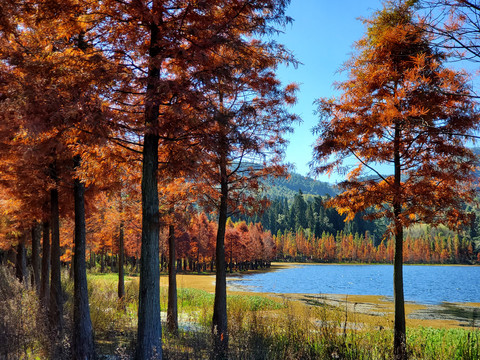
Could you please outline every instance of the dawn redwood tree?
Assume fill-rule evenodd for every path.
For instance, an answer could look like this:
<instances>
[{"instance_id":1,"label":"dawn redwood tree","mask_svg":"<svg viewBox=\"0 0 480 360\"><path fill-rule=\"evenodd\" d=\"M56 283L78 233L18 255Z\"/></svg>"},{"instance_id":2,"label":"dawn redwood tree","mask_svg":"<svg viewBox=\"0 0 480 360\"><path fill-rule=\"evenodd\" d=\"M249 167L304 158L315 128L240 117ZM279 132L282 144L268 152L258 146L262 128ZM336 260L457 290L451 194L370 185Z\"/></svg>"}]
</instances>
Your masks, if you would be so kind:
<instances>
[{"instance_id":1,"label":"dawn redwood tree","mask_svg":"<svg viewBox=\"0 0 480 360\"><path fill-rule=\"evenodd\" d=\"M315 131L319 136L314 149L313 169L316 174L343 169L344 160L356 161L356 165L351 165L347 179L341 185L344 191L330 201L342 214L347 213L347 220L352 220L355 214L373 208L370 218L387 218L390 222L390 229L395 238L394 273L394 300L395 304L394 347L394 359L406 359L405 317L402 273L404 229L414 223L419 222L456 226L468 217L461 210L463 201L473 201L475 193L473 186L476 158L464 140L478 128L479 113L468 96L471 92L465 74L442 66L447 56L434 48L424 23L413 21L414 10L409 2L395 1L390 3L366 22L368 26L366 35L356 44L357 52L344 68L348 71L348 79L336 86L341 93L338 98L318 100L319 124Z\"/></svg>"},{"instance_id":2,"label":"dawn redwood tree","mask_svg":"<svg viewBox=\"0 0 480 360\"><path fill-rule=\"evenodd\" d=\"M177 116L167 115L169 108L174 106L188 91L177 79L174 58L191 47L184 41L192 22L191 16L197 17L204 11L201 7L197 13L188 1L166 1L162 0L126 2L110 0L101 3L99 12L94 8L90 10L97 24L88 35L93 42L100 41L111 56L111 60L120 64L123 80L118 82L117 91L112 100L120 114L127 114L130 121L123 122L122 125L137 132L142 140L142 172L141 183L142 225L140 275L138 318L138 332L135 359L162 358L159 286L159 228L160 224L158 184L159 158L159 147L161 136L184 124Z\"/></svg>"},{"instance_id":3,"label":"dawn redwood tree","mask_svg":"<svg viewBox=\"0 0 480 360\"><path fill-rule=\"evenodd\" d=\"M212 331L214 342L213 357L221 360L228 356L228 338L226 289L225 242L227 217L231 214L238 211L247 211L263 203L258 198L257 191L261 185L259 179L268 176L282 176L285 170L281 163L285 143L284 134L292 130L291 125L299 119L287 111L287 106L295 102L296 84L290 84L283 88L275 75L274 70L278 64L294 61L283 48L256 40L244 39L240 37L234 47L221 47L215 54L210 54L208 67L203 67L202 90L207 95L204 133L199 135L204 147L203 172L204 180L198 179L201 183L210 185L206 200L216 209L218 216L215 259L216 263L216 281ZM239 23L237 28L245 33L251 32L261 34L266 29L249 28L250 24L257 22L260 7L244 14L246 23ZM274 24L284 24L284 3L274 2L272 9L264 8L262 14L267 14L275 20ZM209 76L205 77L207 71Z\"/></svg>"},{"instance_id":4,"label":"dawn redwood tree","mask_svg":"<svg viewBox=\"0 0 480 360\"><path fill-rule=\"evenodd\" d=\"M50 194L51 225L51 277L49 303L51 324L60 341L63 329L63 297L60 274L60 258L59 205L63 197L70 200L73 194L64 194L62 185L75 183L75 207L76 222L74 260L74 280L75 284L74 313L75 319L73 353L76 358L94 358L93 335L89 312L85 264L84 185L78 176L74 180L72 159L83 154L78 144L94 144L107 133L103 102L105 93L100 97L98 91L107 86L115 71L107 65L99 51L85 41L83 24L78 21L79 8L72 9L71 4L57 7L55 2L39 3L37 8L23 2L9 13L10 17L6 22L2 13L0 32L2 73L9 81L3 94L6 100L2 104L9 110L3 117L15 123L17 132L10 137L12 147L19 153L22 146L28 149L30 154L37 150L35 161L22 169L23 173L33 168L35 173L19 181L44 182L40 187L28 186L30 197L24 202L33 208L41 209L47 201L41 196L31 196L36 191L44 195L45 188ZM33 206L35 201L42 205Z\"/></svg>"},{"instance_id":5,"label":"dawn redwood tree","mask_svg":"<svg viewBox=\"0 0 480 360\"><path fill-rule=\"evenodd\" d=\"M155 356L162 359L158 274L159 196L157 188L158 181L159 149L167 143L175 142L180 138L202 130L204 117L199 115L203 112L206 96L200 83L208 78L212 69L204 70L210 63L210 56L223 48L229 48L233 51L243 51L244 64L256 56L260 64L264 58L268 61L269 45L265 45L257 55L248 52L252 47L243 47L253 34L263 35L275 31L270 24L286 22L284 11L288 1L282 0L217 0L197 2L186 0L163 0L126 2L115 0L107 0L94 5L89 12L87 37L93 43L99 43L112 60L121 65L121 79L117 83L117 91L111 99L119 112L128 112L127 121L122 123L139 134L143 143L142 165L142 244L138 330L136 358L143 359ZM182 153L183 147L179 145L177 154ZM195 154L203 154L198 146ZM193 159L185 159L188 163Z\"/></svg>"}]
</instances>

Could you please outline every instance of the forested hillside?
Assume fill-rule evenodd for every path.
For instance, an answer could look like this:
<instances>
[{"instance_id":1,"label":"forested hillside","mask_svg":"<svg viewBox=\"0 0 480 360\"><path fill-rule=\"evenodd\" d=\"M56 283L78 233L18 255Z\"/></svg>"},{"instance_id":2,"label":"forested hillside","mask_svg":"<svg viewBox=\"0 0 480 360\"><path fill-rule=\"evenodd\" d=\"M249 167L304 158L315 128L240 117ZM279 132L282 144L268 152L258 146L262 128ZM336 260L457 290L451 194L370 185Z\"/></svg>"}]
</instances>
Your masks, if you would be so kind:
<instances>
[{"instance_id":1,"label":"forested hillside","mask_svg":"<svg viewBox=\"0 0 480 360\"><path fill-rule=\"evenodd\" d=\"M265 181L267 187L266 196L270 199L286 198L292 200L296 194L301 190L303 194L318 195L324 196L327 195L333 196L338 192L333 185L329 183L316 180L310 177L301 175L297 173L294 172L290 173L288 178L270 178Z\"/></svg>"},{"instance_id":2,"label":"forested hillside","mask_svg":"<svg viewBox=\"0 0 480 360\"><path fill-rule=\"evenodd\" d=\"M283 260L332 262L336 261L359 262L392 262L393 250L391 239L387 231L388 223L385 219L369 220L364 219L365 213L357 214L353 220L345 221L346 215L340 215L334 207L328 207L326 203L336 191L335 187L294 173L287 179L273 181L267 195L270 205L254 215L249 216L238 214L232 216L233 221L243 221L254 224L261 223L264 230L273 233L277 252L277 259ZM466 208L471 218L471 225L459 227L456 231L443 226L435 227L420 224L411 228L406 231L405 260L409 263L470 263L480 261L480 226L479 222L480 214L475 208L467 205Z\"/></svg>"}]
</instances>

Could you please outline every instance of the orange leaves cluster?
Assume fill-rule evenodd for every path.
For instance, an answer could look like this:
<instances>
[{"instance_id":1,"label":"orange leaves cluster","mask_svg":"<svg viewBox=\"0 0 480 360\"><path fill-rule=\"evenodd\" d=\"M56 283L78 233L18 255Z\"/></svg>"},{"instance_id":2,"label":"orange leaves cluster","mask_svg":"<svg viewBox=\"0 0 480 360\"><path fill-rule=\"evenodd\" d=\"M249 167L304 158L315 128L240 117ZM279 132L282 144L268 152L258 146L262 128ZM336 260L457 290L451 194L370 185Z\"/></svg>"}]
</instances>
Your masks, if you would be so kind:
<instances>
[{"instance_id":1,"label":"orange leaves cluster","mask_svg":"<svg viewBox=\"0 0 480 360\"><path fill-rule=\"evenodd\" d=\"M244 222L233 223L230 219L227 223L225 239L225 258L227 263L231 261L235 263L258 260L270 261L276 256L276 249L270 232L265 232L260 224L247 224ZM215 254L217 224L209 220L203 212L193 217L189 225L185 228L180 228L176 230L178 243L177 252L177 258L184 258L206 263L213 261ZM166 255L168 249L166 239L164 239L163 251Z\"/></svg>"},{"instance_id":2,"label":"orange leaves cluster","mask_svg":"<svg viewBox=\"0 0 480 360\"><path fill-rule=\"evenodd\" d=\"M406 3L378 12L375 18L367 21L369 27L367 36L357 43L358 54L345 66L350 78L336 86L342 93L337 99L321 99L317 102L320 122L316 130L319 136L314 149L314 158L312 165L317 173L337 170L342 171L345 163L349 166L348 180L340 184L344 192L329 203L335 206L351 220L356 213L369 209L376 209L376 217L386 217L405 227L417 222L442 223L455 226L468 218L461 211L463 202L470 202L474 200L476 157L465 144L479 127L480 120L465 74L442 66L446 56L434 48L424 22L414 23L411 7ZM395 214L395 205L400 210Z\"/></svg>"}]
</instances>

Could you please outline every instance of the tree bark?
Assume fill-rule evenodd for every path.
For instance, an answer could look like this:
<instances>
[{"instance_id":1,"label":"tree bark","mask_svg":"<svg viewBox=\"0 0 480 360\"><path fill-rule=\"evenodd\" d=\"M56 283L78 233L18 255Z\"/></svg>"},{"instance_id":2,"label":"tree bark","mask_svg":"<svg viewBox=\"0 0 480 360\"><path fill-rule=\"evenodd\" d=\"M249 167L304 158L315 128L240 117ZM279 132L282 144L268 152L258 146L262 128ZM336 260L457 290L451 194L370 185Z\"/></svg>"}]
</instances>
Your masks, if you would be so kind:
<instances>
[{"instance_id":1,"label":"tree bark","mask_svg":"<svg viewBox=\"0 0 480 360\"><path fill-rule=\"evenodd\" d=\"M90 250L90 268L95 268L96 264L96 254L92 251L94 250Z\"/></svg>"},{"instance_id":2,"label":"tree bark","mask_svg":"<svg viewBox=\"0 0 480 360\"><path fill-rule=\"evenodd\" d=\"M398 120L395 125L394 144L394 194L393 207L394 215L395 237L394 272L394 305L395 309L394 330L394 360L407 360L406 343L406 328L403 283L403 226L400 219L402 206L401 179L401 157L400 150L401 130Z\"/></svg>"},{"instance_id":3,"label":"tree bark","mask_svg":"<svg viewBox=\"0 0 480 360\"><path fill-rule=\"evenodd\" d=\"M227 164L225 147L222 145L220 157L220 171L221 193L217 234L216 243L216 283L215 290L214 309L212 323L212 330L214 346L213 358L217 360L227 359L228 355L228 334L227 311L226 277L225 254L225 237L227 217L228 182L227 171Z\"/></svg>"},{"instance_id":4,"label":"tree bark","mask_svg":"<svg viewBox=\"0 0 480 360\"><path fill-rule=\"evenodd\" d=\"M118 266L118 297L122 302L125 295L124 272L124 222L123 218L120 222L119 231L119 243Z\"/></svg>"},{"instance_id":5,"label":"tree bark","mask_svg":"<svg viewBox=\"0 0 480 360\"><path fill-rule=\"evenodd\" d=\"M73 331L73 359L82 360L95 359L95 353L93 331L89 308L88 293L86 270L86 233L84 196L85 190L84 184L77 178L74 179L74 196L75 218L73 268L74 270L74 298ZM76 155L74 158L74 168L80 167L80 156Z\"/></svg>"},{"instance_id":6,"label":"tree bark","mask_svg":"<svg viewBox=\"0 0 480 360\"><path fill-rule=\"evenodd\" d=\"M407 359L406 346L406 332L405 313L404 302L403 279L403 229L400 229L395 236L394 274L394 305L395 309L394 330L394 356L395 360L403 360Z\"/></svg>"},{"instance_id":7,"label":"tree bark","mask_svg":"<svg viewBox=\"0 0 480 360\"><path fill-rule=\"evenodd\" d=\"M23 235L19 238L19 242L17 246L16 253L16 264L15 262L16 275L17 279L26 286L28 285L27 280L27 263L26 254L25 239L25 235Z\"/></svg>"},{"instance_id":8,"label":"tree bark","mask_svg":"<svg viewBox=\"0 0 480 360\"><path fill-rule=\"evenodd\" d=\"M136 357L137 360L149 359L152 357L162 359L161 342L161 335L159 285L159 217L157 184L158 150L158 136L146 133L144 142L143 159L142 194L142 236L140 270L140 285L138 317L138 339Z\"/></svg>"},{"instance_id":9,"label":"tree bark","mask_svg":"<svg viewBox=\"0 0 480 360\"><path fill-rule=\"evenodd\" d=\"M100 259L100 272L103 273L105 272L105 250L103 249L101 250Z\"/></svg>"},{"instance_id":10,"label":"tree bark","mask_svg":"<svg viewBox=\"0 0 480 360\"><path fill-rule=\"evenodd\" d=\"M176 264L176 257L175 230L174 225L170 225L169 228L168 242L169 244L169 276L168 299L167 320L167 324L168 330L171 334L178 335L178 319L177 296L176 269L175 262Z\"/></svg>"},{"instance_id":11,"label":"tree bark","mask_svg":"<svg viewBox=\"0 0 480 360\"><path fill-rule=\"evenodd\" d=\"M158 153L159 137L155 130L158 124L159 110L159 105L156 93L156 89L160 75L160 69L158 65L158 61L154 61L160 54L158 43L160 39L160 32L159 25L152 21L150 28L150 42L149 53L150 63L147 76L147 86L145 100L145 120L146 128L144 138L142 166L142 182L141 186L142 198L142 235L140 273L140 279L136 360L157 359L162 359L160 310L159 257L159 209L157 180L158 162ZM160 5L158 1L153 1L152 8L153 13L160 12Z\"/></svg>"},{"instance_id":12,"label":"tree bark","mask_svg":"<svg viewBox=\"0 0 480 360\"><path fill-rule=\"evenodd\" d=\"M59 336L63 331L63 297L61 285L60 239L59 230L59 205L58 192L57 188L51 190L51 250L51 271L50 292L49 301L50 299L49 311L50 323L54 331Z\"/></svg>"},{"instance_id":13,"label":"tree bark","mask_svg":"<svg viewBox=\"0 0 480 360\"><path fill-rule=\"evenodd\" d=\"M41 270L40 251L41 225L37 222L32 228L32 258L33 280L33 285L36 290L39 296L41 292Z\"/></svg>"},{"instance_id":14,"label":"tree bark","mask_svg":"<svg viewBox=\"0 0 480 360\"><path fill-rule=\"evenodd\" d=\"M50 225L48 221L44 221L42 225L43 229L42 252L42 265L41 284L41 288L40 295L44 306L48 306L46 305L49 304L49 296L50 262Z\"/></svg>"}]
</instances>

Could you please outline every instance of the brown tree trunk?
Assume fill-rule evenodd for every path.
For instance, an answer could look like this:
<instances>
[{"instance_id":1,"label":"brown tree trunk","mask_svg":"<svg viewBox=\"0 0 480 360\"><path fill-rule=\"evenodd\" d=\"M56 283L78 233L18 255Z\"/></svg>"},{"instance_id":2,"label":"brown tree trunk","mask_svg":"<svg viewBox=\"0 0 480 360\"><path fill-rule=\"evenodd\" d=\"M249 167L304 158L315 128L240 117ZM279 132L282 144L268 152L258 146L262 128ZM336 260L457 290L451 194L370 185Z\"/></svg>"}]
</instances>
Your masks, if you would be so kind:
<instances>
[{"instance_id":1,"label":"brown tree trunk","mask_svg":"<svg viewBox=\"0 0 480 360\"><path fill-rule=\"evenodd\" d=\"M160 75L160 69L157 62L152 60L159 56L160 52L158 45L160 38L159 24L152 22L150 29L150 40L149 57L152 61L149 66L147 77L147 86L145 100L145 120L146 128L144 138L142 166L142 232L138 321L136 360L144 360L152 358L162 359L162 353L160 312L159 255L159 209L157 180L159 136L155 133L155 128L158 124L159 110L158 100L156 99L157 85ZM160 12L160 5L158 1L154 0L152 6L152 13Z\"/></svg>"},{"instance_id":2,"label":"brown tree trunk","mask_svg":"<svg viewBox=\"0 0 480 360\"><path fill-rule=\"evenodd\" d=\"M95 268L96 264L96 254L92 251L94 250L90 250L90 268Z\"/></svg>"},{"instance_id":3,"label":"brown tree trunk","mask_svg":"<svg viewBox=\"0 0 480 360\"><path fill-rule=\"evenodd\" d=\"M395 309L394 330L394 360L407 360L406 345L406 328L403 285L403 226L400 220L402 206L401 179L401 166L400 147L401 131L399 122L395 123L394 146L394 192L395 190L393 205L394 214L395 238L394 273L394 305Z\"/></svg>"},{"instance_id":4,"label":"brown tree trunk","mask_svg":"<svg viewBox=\"0 0 480 360\"><path fill-rule=\"evenodd\" d=\"M212 325L212 330L214 346L213 358L220 360L227 359L228 355L228 333L227 310L226 278L225 255L225 237L227 217L228 182L227 173L227 167L226 152L222 146L220 164L221 194L216 244L216 280L214 306Z\"/></svg>"},{"instance_id":5,"label":"brown tree trunk","mask_svg":"<svg viewBox=\"0 0 480 360\"><path fill-rule=\"evenodd\" d=\"M123 218L120 222L119 235L119 243L118 266L118 296L119 300L123 300L123 299L125 295L124 272L124 223Z\"/></svg>"},{"instance_id":6,"label":"brown tree trunk","mask_svg":"<svg viewBox=\"0 0 480 360\"><path fill-rule=\"evenodd\" d=\"M49 298L50 260L50 225L48 221L44 221L42 225L43 229L42 248L42 262L41 287L40 296L42 300L44 306L48 306L46 305L49 304Z\"/></svg>"},{"instance_id":7,"label":"brown tree trunk","mask_svg":"<svg viewBox=\"0 0 480 360\"><path fill-rule=\"evenodd\" d=\"M158 136L151 134L146 134L144 139L142 189L142 237L140 267L140 279L138 321L138 338L136 354L136 360L155 358L162 358L159 286L159 220L157 179L156 175L158 164Z\"/></svg>"},{"instance_id":8,"label":"brown tree trunk","mask_svg":"<svg viewBox=\"0 0 480 360\"><path fill-rule=\"evenodd\" d=\"M102 249L100 256L100 272L103 273L105 272L105 251Z\"/></svg>"},{"instance_id":9,"label":"brown tree trunk","mask_svg":"<svg viewBox=\"0 0 480 360\"><path fill-rule=\"evenodd\" d=\"M54 331L59 335L63 332L63 297L61 285L60 239L59 230L59 213L58 190L55 188L51 190L51 235L52 233L51 242L51 270L50 293L49 299L50 301L49 312L50 322Z\"/></svg>"},{"instance_id":10,"label":"brown tree trunk","mask_svg":"<svg viewBox=\"0 0 480 360\"><path fill-rule=\"evenodd\" d=\"M73 268L74 270L74 289L73 340L73 359L80 360L84 360L95 359L95 353L93 331L89 308L88 293L86 270L86 233L84 196L85 190L84 184L77 178L74 181L74 197L75 219L74 242ZM74 159L74 167L76 168L80 166L81 157L77 155Z\"/></svg>"},{"instance_id":11,"label":"brown tree trunk","mask_svg":"<svg viewBox=\"0 0 480 360\"><path fill-rule=\"evenodd\" d=\"M26 254L25 239L25 235L21 234L23 235L19 238L19 243L17 244L16 253L16 260L15 264L16 276L18 280L26 286L28 285L27 278L27 263Z\"/></svg>"},{"instance_id":12,"label":"brown tree trunk","mask_svg":"<svg viewBox=\"0 0 480 360\"><path fill-rule=\"evenodd\" d=\"M40 259L41 225L37 222L32 228L32 260L33 280L33 284L36 290L39 296L41 292L41 263Z\"/></svg>"},{"instance_id":13,"label":"brown tree trunk","mask_svg":"<svg viewBox=\"0 0 480 360\"><path fill-rule=\"evenodd\" d=\"M403 279L403 229L400 229L395 236L395 245L394 268L394 305L395 309L394 330L394 354L395 360L403 360L407 359L406 346L406 334L405 313L404 302Z\"/></svg>"},{"instance_id":14,"label":"brown tree trunk","mask_svg":"<svg viewBox=\"0 0 480 360\"><path fill-rule=\"evenodd\" d=\"M177 296L176 269L175 262L176 264L175 234L175 230L174 225L170 225L169 228L168 242L169 244L169 276L168 299L167 320L167 324L168 330L171 334L178 335L178 319Z\"/></svg>"}]
</instances>

